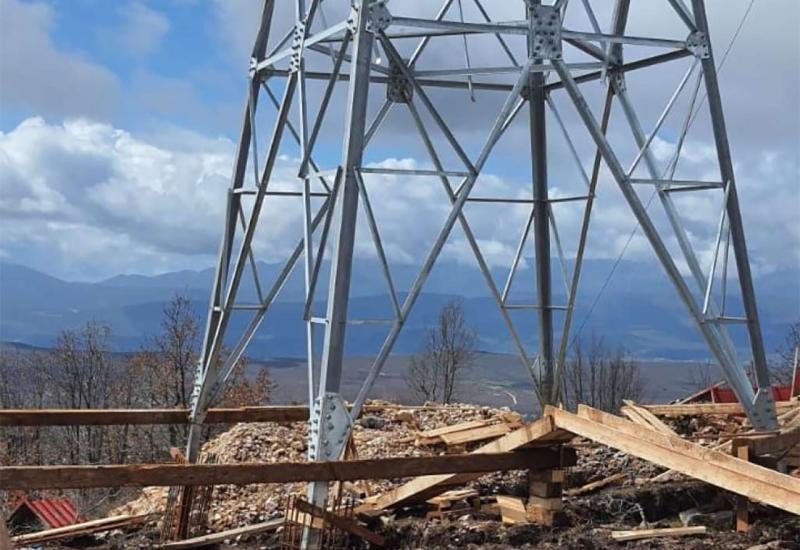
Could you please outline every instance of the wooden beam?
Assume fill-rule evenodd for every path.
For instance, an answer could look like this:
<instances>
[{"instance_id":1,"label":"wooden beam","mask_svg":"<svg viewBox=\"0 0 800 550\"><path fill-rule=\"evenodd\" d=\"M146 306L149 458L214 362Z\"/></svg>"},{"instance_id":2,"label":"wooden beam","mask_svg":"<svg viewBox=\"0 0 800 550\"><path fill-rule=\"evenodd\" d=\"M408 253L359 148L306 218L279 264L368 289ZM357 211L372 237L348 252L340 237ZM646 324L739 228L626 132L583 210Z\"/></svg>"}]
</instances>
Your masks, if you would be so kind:
<instances>
[{"instance_id":1,"label":"wooden beam","mask_svg":"<svg viewBox=\"0 0 800 550\"><path fill-rule=\"evenodd\" d=\"M569 489L564 491L564 495L572 497L582 495L623 481L629 476L626 472L621 472L587 484L577 488Z\"/></svg>"},{"instance_id":2,"label":"wooden beam","mask_svg":"<svg viewBox=\"0 0 800 550\"><path fill-rule=\"evenodd\" d=\"M61 426L84 425L153 425L170 424L179 425L188 423L189 409L165 409L0 409L0 426ZM224 424L244 422L275 422L282 423L308 421L308 406L280 405L269 406L232 408L215 408L209 409L205 424ZM458 411L464 408L460 406L414 406L383 404L365 405L364 412L379 412L388 410L413 411L436 410L447 410Z\"/></svg>"},{"instance_id":3,"label":"wooden beam","mask_svg":"<svg viewBox=\"0 0 800 550\"><path fill-rule=\"evenodd\" d=\"M413 502L424 501L445 491L455 485L463 485L481 476L470 474L443 474L427 476L412 480L379 496L375 501L375 508L380 509L392 508ZM535 444L557 445L570 440L573 436L557 430L550 417L544 417L493 441L485 444L466 456L476 456L481 453L494 453L511 451ZM537 460L527 469L532 470L554 468L574 465L576 461L574 450L567 449L563 456L564 462L556 460Z\"/></svg>"},{"instance_id":4,"label":"wooden beam","mask_svg":"<svg viewBox=\"0 0 800 550\"><path fill-rule=\"evenodd\" d=\"M685 536L707 534L707 526L693 526L691 527L665 528L655 529L644 529L620 531L614 531L610 534L612 539L619 542L647 539L659 537L668 537Z\"/></svg>"},{"instance_id":5,"label":"wooden beam","mask_svg":"<svg viewBox=\"0 0 800 550\"><path fill-rule=\"evenodd\" d=\"M658 416L713 415L745 415L740 403L699 403L697 404L680 404L658 405L643 405L643 408ZM780 401L775 403L777 415L788 411L797 406L797 401Z\"/></svg>"},{"instance_id":6,"label":"wooden beam","mask_svg":"<svg viewBox=\"0 0 800 550\"><path fill-rule=\"evenodd\" d=\"M4 517L0 519L0 548L12 548L9 533L5 521Z\"/></svg>"},{"instance_id":7,"label":"wooden beam","mask_svg":"<svg viewBox=\"0 0 800 550\"><path fill-rule=\"evenodd\" d=\"M184 409L11 409L0 409L0 426L60 426L83 425L176 425L187 424L189 411ZM260 407L225 408L209 409L205 424L225 424L243 422L300 422L308 420L308 408L304 406L266 406Z\"/></svg>"},{"instance_id":8,"label":"wooden beam","mask_svg":"<svg viewBox=\"0 0 800 550\"><path fill-rule=\"evenodd\" d=\"M500 437L510 432L511 428L506 423L499 423L482 427L470 429L442 435L440 437L443 442L448 446L453 446Z\"/></svg>"},{"instance_id":9,"label":"wooden beam","mask_svg":"<svg viewBox=\"0 0 800 550\"><path fill-rule=\"evenodd\" d=\"M744 462L725 454L690 443L681 439L644 428L612 415L584 407L583 411L592 415L590 419L551 407L547 407L544 412L553 416L555 426L643 459L763 503L800 515L800 481L754 464Z\"/></svg>"},{"instance_id":10,"label":"wooden beam","mask_svg":"<svg viewBox=\"0 0 800 550\"><path fill-rule=\"evenodd\" d=\"M516 524L529 522L527 511L522 498L510 496L497 495L495 498L501 515L501 520L503 524Z\"/></svg>"},{"instance_id":11,"label":"wooden beam","mask_svg":"<svg viewBox=\"0 0 800 550\"><path fill-rule=\"evenodd\" d=\"M0 468L0 490L22 490L68 488L171 486L186 486L228 484L241 485L261 483L283 483L317 481L353 481L365 479L390 479L434 475L452 475L458 473L480 474L490 472L558 466L559 453L545 449L531 449L517 452L498 452L420 457L407 457L327 462L224 464L166 464L60 466L13 466Z\"/></svg>"},{"instance_id":12,"label":"wooden beam","mask_svg":"<svg viewBox=\"0 0 800 550\"><path fill-rule=\"evenodd\" d=\"M736 437L732 439L731 446L733 448L744 446L748 447L752 455L759 456L767 454L781 453L797 445L800 445L800 427L789 429L782 433L760 437Z\"/></svg>"},{"instance_id":13,"label":"wooden beam","mask_svg":"<svg viewBox=\"0 0 800 550\"><path fill-rule=\"evenodd\" d=\"M147 520L150 514L141 514L137 515L130 515L114 516L71 525L67 526L40 531L12 537L12 542L21 545L27 545L69 538L92 533L110 530L141 523Z\"/></svg>"},{"instance_id":14,"label":"wooden beam","mask_svg":"<svg viewBox=\"0 0 800 550\"><path fill-rule=\"evenodd\" d=\"M418 433L418 437L422 439L436 439L443 435L481 427L489 425L489 420L478 420L476 421L471 421L420 432Z\"/></svg>"},{"instance_id":15,"label":"wooden beam","mask_svg":"<svg viewBox=\"0 0 800 550\"><path fill-rule=\"evenodd\" d=\"M232 529L183 540L169 542L156 547L165 550L182 550L206 546L245 535L252 535L278 529L283 523L283 518L279 518L260 523Z\"/></svg>"},{"instance_id":16,"label":"wooden beam","mask_svg":"<svg viewBox=\"0 0 800 550\"><path fill-rule=\"evenodd\" d=\"M739 533L748 533L750 526L749 501L746 497L737 494L736 499L736 531ZM742 446L738 447L734 446L734 456L744 461L749 461L750 457L750 452L748 446Z\"/></svg>"},{"instance_id":17,"label":"wooden beam","mask_svg":"<svg viewBox=\"0 0 800 550\"><path fill-rule=\"evenodd\" d=\"M621 407L621 412L632 421L652 428L663 433L670 435L677 435L674 431L650 411L645 408L640 406L632 401L625 400L626 406Z\"/></svg>"}]
</instances>

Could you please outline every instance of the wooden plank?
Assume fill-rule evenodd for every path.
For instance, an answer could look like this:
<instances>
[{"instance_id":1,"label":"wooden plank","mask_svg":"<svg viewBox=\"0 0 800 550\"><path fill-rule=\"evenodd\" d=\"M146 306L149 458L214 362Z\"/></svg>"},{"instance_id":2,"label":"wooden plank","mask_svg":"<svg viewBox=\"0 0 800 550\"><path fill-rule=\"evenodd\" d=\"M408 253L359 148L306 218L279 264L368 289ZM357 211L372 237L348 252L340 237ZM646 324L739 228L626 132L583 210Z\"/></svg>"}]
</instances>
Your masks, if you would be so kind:
<instances>
[{"instance_id":1,"label":"wooden plank","mask_svg":"<svg viewBox=\"0 0 800 550\"><path fill-rule=\"evenodd\" d=\"M495 497L499 508L503 524L515 524L528 522L528 517L526 508L522 498L509 496L499 495Z\"/></svg>"},{"instance_id":2,"label":"wooden plank","mask_svg":"<svg viewBox=\"0 0 800 550\"><path fill-rule=\"evenodd\" d=\"M589 493L594 491L625 480L627 477L627 473L618 473L596 481L589 483L577 488L569 489L564 492L566 496L577 496Z\"/></svg>"},{"instance_id":3,"label":"wooden plank","mask_svg":"<svg viewBox=\"0 0 800 550\"><path fill-rule=\"evenodd\" d=\"M8 530L6 526L5 517L0 518L0 549L12 549L11 542Z\"/></svg>"},{"instance_id":4,"label":"wooden plank","mask_svg":"<svg viewBox=\"0 0 800 550\"><path fill-rule=\"evenodd\" d=\"M792 428L782 433L778 434L760 437L734 438L731 443L733 448L744 446L749 447L750 451L753 455L759 456L767 454L781 453L795 446L800 444L800 427Z\"/></svg>"},{"instance_id":5,"label":"wooden plank","mask_svg":"<svg viewBox=\"0 0 800 550\"><path fill-rule=\"evenodd\" d=\"M478 420L476 421L471 421L453 425L446 426L431 430L424 431L419 433L418 436L423 439L436 439L443 435L470 429L486 426L491 423L487 420Z\"/></svg>"},{"instance_id":6,"label":"wooden plank","mask_svg":"<svg viewBox=\"0 0 800 550\"><path fill-rule=\"evenodd\" d=\"M367 529L356 521L340 516L332 512L323 509L303 500L298 499L294 501L294 507L303 512L310 515L323 518L325 522L354 535L370 543L381 547L385 545L385 538Z\"/></svg>"},{"instance_id":7,"label":"wooden plank","mask_svg":"<svg viewBox=\"0 0 800 550\"><path fill-rule=\"evenodd\" d=\"M749 500L745 497L737 494L736 501L736 531L740 533L748 533L750 525L749 508ZM750 458L750 454L748 446L744 445L745 446L734 446L734 455L738 458L744 461L748 461Z\"/></svg>"},{"instance_id":8,"label":"wooden plank","mask_svg":"<svg viewBox=\"0 0 800 550\"><path fill-rule=\"evenodd\" d=\"M153 425L170 424L179 425L188 423L189 410L185 409L49 409L45 410L25 409L0 409L0 426L56 426L79 425ZM308 408L304 406L265 406L261 407L222 408L209 409L205 422L209 424L220 424L244 422L300 422L308 419Z\"/></svg>"},{"instance_id":9,"label":"wooden plank","mask_svg":"<svg viewBox=\"0 0 800 550\"><path fill-rule=\"evenodd\" d=\"M744 416L744 411L739 403L700 403L698 404L679 404L657 405L643 405L641 406L657 416L711 415L735 415ZM792 401L780 401L775 403L777 414L781 414L797 406L797 403Z\"/></svg>"},{"instance_id":10,"label":"wooden plank","mask_svg":"<svg viewBox=\"0 0 800 550\"><path fill-rule=\"evenodd\" d=\"M660 432L671 435L677 435L674 431L650 411L629 400L625 400L626 405L623 409L629 408L635 412L646 424Z\"/></svg>"},{"instance_id":11,"label":"wooden plank","mask_svg":"<svg viewBox=\"0 0 800 550\"><path fill-rule=\"evenodd\" d=\"M620 542L647 539L661 537L671 537L701 535L707 533L707 526L693 526L691 527L665 528L655 529L644 529L636 530L616 531L612 532L611 536L615 541Z\"/></svg>"},{"instance_id":12,"label":"wooden plank","mask_svg":"<svg viewBox=\"0 0 800 550\"><path fill-rule=\"evenodd\" d=\"M168 542L157 547L157 548L167 550L180 550L200 547L218 543L244 535L252 535L278 529L283 523L283 518L278 518L261 523L232 529L179 541Z\"/></svg>"},{"instance_id":13,"label":"wooden plank","mask_svg":"<svg viewBox=\"0 0 800 550\"><path fill-rule=\"evenodd\" d=\"M0 409L0 426L61 426L84 425L153 425L170 424L179 425L188 423L189 410L177 408L170 409L159 408L155 409ZM279 423L300 422L308 420L308 406L274 405L270 406L229 408L215 408L209 409L205 424L224 424L244 422L274 422ZM466 408L458 406L415 406L384 404L364 405L363 411L366 413L390 410L409 411L426 410L448 410L457 411Z\"/></svg>"},{"instance_id":14,"label":"wooden plank","mask_svg":"<svg viewBox=\"0 0 800 550\"><path fill-rule=\"evenodd\" d=\"M462 475L444 474L443 475L427 476L412 480L401 486L393 489L380 496L375 502L375 508L383 509L401 506L414 501L423 501L445 491L450 486L467 483L479 477L479 475L467 474ZM466 456L472 456L481 453L487 453L506 452L521 448L556 432L552 418L546 416L517 430L513 431L498 439L482 446ZM527 469L531 470L556 468L562 465L554 453L548 458L546 454L536 461L532 461ZM573 465L576 461L574 452L564 454L565 466Z\"/></svg>"},{"instance_id":15,"label":"wooden plank","mask_svg":"<svg viewBox=\"0 0 800 550\"><path fill-rule=\"evenodd\" d=\"M551 467L558 464L558 454L542 448L511 452L486 452L423 457L408 457L326 462L217 464L166 464L60 466L16 466L0 468L0 490L22 490L66 488L173 486L231 484L238 485L261 483L282 483L316 481L353 481L365 479L389 479L435 475L451 476L456 473L482 474L488 472L534 468L539 464Z\"/></svg>"},{"instance_id":16,"label":"wooden plank","mask_svg":"<svg viewBox=\"0 0 800 550\"><path fill-rule=\"evenodd\" d=\"M744 462L714 450L701 447L683 440L643 428L613 415L590 409L591 419L547 406L546 413L552 415L556 426L597 442L733 492L796 514L800 515L800 481L757 465ZM595 418L601 418L609 424L598 422Z\"/></svg>"},{"instance_id":17,"label":"wooden plank","mask_svg":"<svg viewBox=\"0 0 800 550\"><path fill-rule=\"evenodd\" d=\"M32 544L68 538L80 535L115 529L144 522L151 514L140 514L138 515L125 515L108 517L58 528L45 530L12 537L12 542L19 544Z\"/></svg>"},{"instance_id":18,"label":"wooden plank","mask_svg":"<svg viewBox=\"0 0 800 550\"><path fill-rule=\"evenodd\" d=\"M498 437L508 433L512 430L506 423L500 423L456 432L442 435L440 437L445 444L449 446L459 445Z\"/></svg>"},{"instance_id":19,"label":"wooden plank","mask_svg":"<svg viewBox=\"0 0 800 550\"><path fill-rule=\"evenodd\" d=\"M473 489L460 489L456 490L448 491L442 494L427 500L428 503L434 505L442 505L479 496L479 493Z\"/></svg>"}]
</instances>

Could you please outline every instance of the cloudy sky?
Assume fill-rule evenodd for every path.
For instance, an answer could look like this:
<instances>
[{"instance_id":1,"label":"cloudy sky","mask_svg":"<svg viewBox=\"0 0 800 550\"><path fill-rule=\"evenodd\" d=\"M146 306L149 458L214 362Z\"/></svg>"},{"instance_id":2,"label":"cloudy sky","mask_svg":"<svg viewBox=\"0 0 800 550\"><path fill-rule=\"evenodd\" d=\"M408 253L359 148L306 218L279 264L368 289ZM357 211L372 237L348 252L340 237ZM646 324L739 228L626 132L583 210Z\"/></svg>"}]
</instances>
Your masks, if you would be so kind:
<instances>
[{"instance_id":1,"label":"cloudy sky","mask_svg":"<svg viewBox=\"0 0 800 550\"><path fill-rule=\"evenodd\" d=\"M96 280L120 273L149 273L210 267L215 260L245 88L249 51L259 11L257 0L52 0L46 1L0 0L0 259L20 263L69 279ZM800 146L800 4L795 0L757 0L721 72L721 83L751 257L756 273L800 266L800 189L798 185ZM372 176L368 182L391 262L419 263L449 208L438 181ZM524 115L516 121L475 187L474 195L522 197L530 194L529 148ZM504 97L478 91L473 102L465 92L431 92L431 96L471 156L477 152ZM527 215L525 207L470 206L466 211L490 263L507 266ZM602 175L589 256L615 259L627 242L635 222L607 173ZM406 114L396 108L367 154L367 164L427 168L431 166ZM630 76L629 89L646 130L652 126L690 62L685 60ZM261 260L278 262L301 232L299 202L269 204L256 247ZM710 258L721 196L710 194L676 201L702 260ZM706 119L701 110L687 140L677 177L719 179ZM634 0L629 34L686 38L678 19L654 0ZM581 192L581 180L557 127L550 119L551 192L559 197ZM714 46L719 60L749 4L749 0L707 0ZM317 160L328 169L338 162L343 90L334 97L331 121L324 129ZM676 134L689 101L693 79L653 145L657 161L665 165L672 153ZM461 66L464 46L451 42L431 45L419 67ZM554 98L588 170L593 151L564 95ZM573 251L581 208L574 204L559 206L555 212L566 251ZM296 189L297 150L288 141L276 166L275 185ZM508 65L496 44L471 43L470 55L474 66ZM609 134L627 165L634 154L627 129L618 111ZM475 265L461 233L455 231L445 259ZM430 15L436 11L431 2L394 0L389 7L405 14ZM626 258L654 261L647 242L637 235L627 249ZM521 0L490 7L498 19L522 18ZM581 30L592 30L579 2L571 3L568 23ZM614 2L595 1L600 24L606 26ZM593 105L602 95L602 82L583 87ZM376 86L371 93L370 112L379 108L384 91ZM264 98L258 111L266 126L274 111ZM339 21L338 0L327 0L327 18ZM362 234L357 254L372 255L367 233ZM450 169L462 169L443 145L441 154ZM276 26L284 24L290 14L278 11ZM654 201L653 214L661 227L666 227Z\"/></svg>"}]
</instances>

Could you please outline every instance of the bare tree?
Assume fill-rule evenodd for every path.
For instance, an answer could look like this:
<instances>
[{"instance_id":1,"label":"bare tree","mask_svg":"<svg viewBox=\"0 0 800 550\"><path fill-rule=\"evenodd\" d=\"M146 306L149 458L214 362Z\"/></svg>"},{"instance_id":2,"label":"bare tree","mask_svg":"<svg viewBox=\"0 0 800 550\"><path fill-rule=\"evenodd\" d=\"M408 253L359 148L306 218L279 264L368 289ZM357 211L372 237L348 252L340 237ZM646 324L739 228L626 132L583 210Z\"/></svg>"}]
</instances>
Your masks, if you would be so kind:
<instances>
[{"instance_id":1,"label":"bare tree","mask_svg":"<svg viewBox=\"0 0 800 550\"><path fill-rule=\"evenodd\" d=\"M66 330L59 335L56 348L53 354L50 372L58 406L73 409L102 409L110 407L114 377L112 371L113 365L108 346L110 327L90 322L78 331ZM106 430L101 426L73 426L66 429L70 439L70 461L75 464L85 461L96 463L102 461L105 444Z\"/></svg>"},{"instance_id":2,"label":"bare tree","mask_svg":"<svg viewBox=\"0 0 800 550\"><path fill-rule=\"evenodd\" d=\"M779 357L777 364L773 365L772 374L774 381L780 384L787 384L791 383L797 354L800 347L800 320L790 325L784 338L784 342L778 351Z\"/></svg>"},{"instance_id":3,"label":"bare tree","mask_svg":"<svg viewBox=\"0 0 800 550\"><path fill-rule=\"evenodd\" d=\"M475 333L465 323L461 301L453 300L443 306L438 318L437 326L428 330L425 350L419 355L412 358L407 377L408 387L414 396L423 400L446 404L452 401L465 370L469 368L474 359Z\"/></svg>"},{"instance_id":4,"label":"bare tree","mask_svg":"<svg viewBox=\"0 0 800 550\"><path fill-rule=\"evenodd\" d=\"M267 405L275 389L275 385L269 375L269 370L265 367L261 367L253 378L248 377L246 372L247 364L243 357L234 368L224 394L217 405L221 407L234 407Z\"/></svg>"},{"instance_id":5,"label":"bare tree","mask_svg":"<svg viewBox=\"0 0 800 550\"><path fill-rule=\"evenodd\" d=\"M567 362L564 372L564 388L566 405L573 410L581 403L606 411L617 412L625 400L640 400L644 392L644 385L639 372L639 365L621 349L612 353L605 346L602 340L593 337L587 354L579 342L575 345L573 355Z\"/></svg>"}]
</instances>

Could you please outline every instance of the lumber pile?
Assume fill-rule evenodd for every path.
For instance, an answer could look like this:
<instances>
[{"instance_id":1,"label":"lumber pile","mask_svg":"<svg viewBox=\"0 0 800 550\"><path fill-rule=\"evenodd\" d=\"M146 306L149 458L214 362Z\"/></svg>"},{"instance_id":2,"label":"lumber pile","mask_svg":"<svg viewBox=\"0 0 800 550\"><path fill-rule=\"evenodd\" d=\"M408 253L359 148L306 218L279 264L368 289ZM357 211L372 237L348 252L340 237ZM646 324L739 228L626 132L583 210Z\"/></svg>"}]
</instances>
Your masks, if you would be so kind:
<instances>
[{"instance_id":1,"label":"lumber pile","mask_svg":"<svg viewBox=\"0 0 800 550\"><path fill-rule=\"evenodd\" d=\"M478 491L470 488L447 491L447 492L427 500L430 510L426 513L426 518L443 518L450 515L463 513L466 511L481 510L481 500Z\"/></svg>"},{"instance_id":2,"label":"lumber pile","mask_svg":"<svg viewBox=\"0 0 800 550\"><path fill-rule=\"evenodd\" d=\"M463 422L417 433L415 442L417 446L425 446L444 445L449 448L459 447L473 443L495 439L523 426L521 416L517 413L505 412L497 417L488 419Z\"/></svg>"},{"instance_id":3,"label":"lumber pile","mask_svg":"<svg viewBox=\"0 0 800 550\"><path fill-rule=\"evenodd\" d=\"M545 414L552 418L555 426L562 429L645 459L663 467L669 468L743 496L800 515L800 481L791 477L760 466L740 460L722 452L702 447L676 436L672 436L642 427L616 416L584 406L579 406L578 415L550 407L546 407Z\"/></svg>"}]
</instances>

